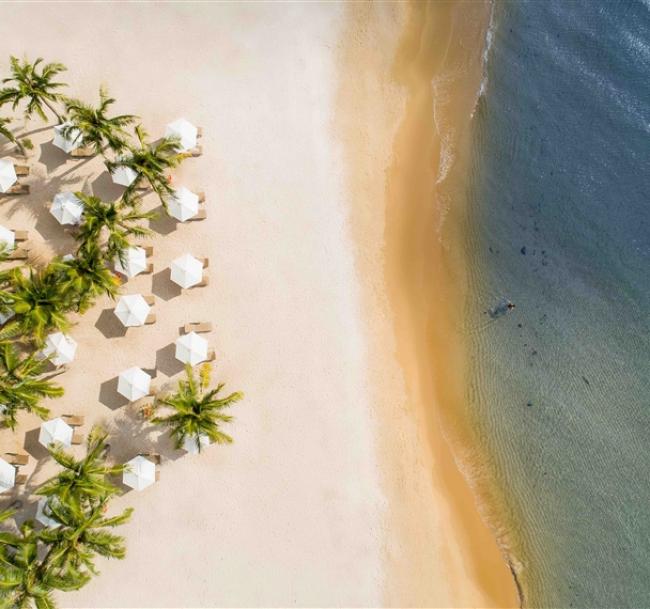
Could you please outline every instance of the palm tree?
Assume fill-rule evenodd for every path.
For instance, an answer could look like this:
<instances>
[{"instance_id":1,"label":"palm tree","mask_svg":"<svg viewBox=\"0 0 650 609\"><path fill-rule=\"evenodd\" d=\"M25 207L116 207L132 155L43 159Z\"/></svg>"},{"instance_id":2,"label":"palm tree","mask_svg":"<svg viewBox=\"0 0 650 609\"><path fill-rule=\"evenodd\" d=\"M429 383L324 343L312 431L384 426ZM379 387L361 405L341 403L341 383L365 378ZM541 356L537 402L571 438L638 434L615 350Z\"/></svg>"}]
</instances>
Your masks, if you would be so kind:
<instances>
[{"instance_id":1,"label":"palm tree","mask_svg":"<svg viewBox=\"0 0 650 609\"><path fill-rule=\"evenodd\" d=\"M70 567L65 569L54 569L50 567L49 552L42 558L43 550L42 536L35 529L33 522L29 520L22 524L17 532L4 531L0 532L0 606L4 609L27 609L34 604L37 609L55 609L55 605L51 594L52 590L70 591L80 589L90 580L90 576L79 572ZM0 513L0 524L14 515L13 509Z\"/></svg>"},{"instance_id":2,"label":"palm tree","mask_svg":"<svg viewBox=\"0 0 650 609\"><path fill-rule=\"evenodd\" d=\"M94 427L88 435L86 450L86 456L79 460L56 445L49 447L50 455L63 469L55 476L46 481L36 490L36 494L48 497L51 501L53 497L64 506L69 505L73 511L95 507L108 498L118 493L119 489L108 480L109 476L117 475L123 472L124 465L108 465L106 458L108 446L106 442L108 434L99 427Z\"/></svg>"},{"instance_id":3,"label":"palm tree","mask_svg":"<svg viewBox=\"0 0 650 609\"><path fill-rule=\"evenodd\" d=\"M53 264L41 270L36 270L30 267L26 276L19 267L10 270L9 275L9 285L0 290L0 303L14 311L15 317L5 325L0 334L0 339L14 335L18 333L31 340L39 347L43 344L46 332L53 328L64 332L69 326L64 313L70 309L70 302L62 284L60 275Z\"/></svg>"},{"instance_id":4,"label":"palm tree","mask_svg":"<svg viewBox=\"0 0 650 609\"><path fill-rule=\"evenodd\" d=\"M45 366L45 362L36 358L33 353L25 357L21 357L16 346L10 343L3 343L0 347L0 402L5 407L3 412L4 424L13 430L16 424L16 415L19 410L25 410L33 413L46 420L50 411L39 403L42 398L56 398L62 396L64 389L42 376Z\"/></svg>"},{"instance_id":5,"label":"palm tree","mask_svg":"<svg viewBox=\"0 0 650 609\"><path fill-rule=\"evenodd\" d=\"M8 126L11 122L11 119L5 118L0 118L0 135L4 137L11 142L17 146L21 154L24 156L26 155L26 151L23 143L18 140L14 134L9 128Z\"/></svg>"},{"instance_id":6,"label":"palm tree","mask_svg":"<svg viewBox=\"0 0 650 609\"><path fill-rule=\"evenodd\" d=\"M0 89L0 106L6 103L11 103L14 110L22 100L27 102L25 117L30 118L34 112L40 116L42 120L47 121L43 106L47 107L55 116L59 123L64 121L52 103L60 100L58 90L66 84L52 80L67 68L61 63L48 63L43 65L39 72L39 66L44 60L40 57L32 64L25 58L22 62L12 55L10 59L12 76L2 80L3 85L11 82L11 86Z\"/></svg>"},{"instance_id":7,"label":"palm tree","mask_svg":"<svg viewBox=\"0 0 650 609\"><path fill-rule=\"evenodd\" d=\"M128 167L137 173L139 177L128 189L133 190L138 181L143 179L147 181L152 189L158 194L162 204L166 207L167 197L172 195L174 191L166 172L178 166L187 155L179 151L180 142L176 139L165 138L155 143L148 142L148 135L142 126L138 125L135 130L139 144L139 148L131 147L128 155L119 158L114 162L107 161L106 166L110 172L119 167Z\"/></svg>"},{"instance_id":8,"label":"palm tree","mask_svg":"<svg viewBox=\"0 0 650 609\"><path fill-rule=\"evenodd\" d=\"M105 89L101 86L99 91L100 103L97 108L75 99L65 99L65 106L71 125L64 129L64 136L66 132L77 128L81 133L85 146L93 146L96 154L102 154L107 147L117 153L126 149L128 136L124 129L135 121L137 117L132 115L120 115L112 117L105 116L108 109L116 100L109 97Z\"/></svg>"},{"instance_id":9,"label":"palm tree","mask_svg":"<svg viewBox=\"0 0 650 609\"><path fill-rule=\"evenodd\" d=\"M59 527L46 529L41 534L42 539L54 547L50 557L50 563L53 567L64 570L72 569L82 573L98 574L93 561L96 555L111 558L124 559L126 552L125 539L113 533L109 530L127 522L133 512L132 508L125 509L121 514L111 517L105 517L108 499L106 497L98 504L86 510L74 508L54 500L48 501L49 515L60 523Z\"/></svg>"},{"instance_id":10,"label":"palm tree","mask_svg":"<svg viewBox=\"0 0 650 609\"><path fill-rule=\"evenodd\" d=\"M67 295L66 300L73 304L77 312L83 313L93 304L95 297L106 293L112 300L119 292L120 282L115 274L107 267L106 258L103 253L95 242L90 242L79 248L72 260L55 259L51 264L59 272L63 292Z\"/></svg>"},{"instance_id":11,"label":"palm tree","mask_svg":"<svg viewBox=\"0 0 650 609\"><path fill-rule=\"evenodd\" d=\"M172 414L162 417L155 417L151 420L156 424L165 425L171 429L171 435L175 442L176 448L180 448L187 438L195 439L199 452L201 449L200 436L205 435L213 442L220 443L229 443L233 441L231 437L220 430L220 424L230 422L233 418L222 411L243 398L243 394L239 392L232 393L224 398L220 399L216 397L225 385L221 382L215 389L207 390L210 383L210 364L204 364L199 379L197 380L189 363L186 367L186 380L179 381L177 393L159 399L158 403L168 407L173 410Z\"/></svg>"},{"instance_id":12,"label":"palm tree","mask_svg":"<svg viewBox=\"0 0 650 609\"><path fill-rule=\"evenodd\" d=\"M122 260L126 249L131 246L129 237L142 237L152 233L149 229L136 223L155 217L155 212L141 212L141 201L137 198L129 196L113 202L105 202L96 197L77 192L75 194L84 205L84 216L77 235L77 240L81 242L81 250L104 241L106 256L110 261L117 256Z\"/></svg>"}]
</instances>

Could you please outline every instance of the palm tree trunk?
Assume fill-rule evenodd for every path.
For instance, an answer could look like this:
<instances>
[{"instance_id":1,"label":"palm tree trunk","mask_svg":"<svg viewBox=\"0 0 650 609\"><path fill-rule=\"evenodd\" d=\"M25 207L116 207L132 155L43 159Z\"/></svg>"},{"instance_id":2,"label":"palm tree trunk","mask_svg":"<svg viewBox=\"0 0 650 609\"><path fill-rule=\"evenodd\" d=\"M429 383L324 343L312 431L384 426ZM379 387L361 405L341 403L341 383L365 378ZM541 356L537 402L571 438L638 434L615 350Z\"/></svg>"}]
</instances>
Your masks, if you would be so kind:
<instances>
[{"instance_id":1,"label":"palm tree trunk","mask_svg":"<svg viewBox=\"0 0 650 609\"><path fill-rule=\"evenodd\" d=\"M43 98L42 100L43 102L47 107L56 117L60 125L64 122L64 121L62 117L53 106L47 99Z\"/></svg>"}]
</instances>

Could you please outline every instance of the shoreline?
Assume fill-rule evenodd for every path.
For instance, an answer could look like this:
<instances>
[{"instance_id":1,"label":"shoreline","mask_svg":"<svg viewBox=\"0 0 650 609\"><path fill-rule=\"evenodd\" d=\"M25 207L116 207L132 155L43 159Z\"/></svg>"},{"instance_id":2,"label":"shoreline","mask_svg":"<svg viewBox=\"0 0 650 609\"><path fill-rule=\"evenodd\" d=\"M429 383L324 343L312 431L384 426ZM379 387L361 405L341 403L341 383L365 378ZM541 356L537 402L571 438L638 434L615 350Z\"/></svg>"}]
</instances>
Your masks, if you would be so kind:
<instances>
[{"instance_id":1,"label":"shoreline","mask_svg":"<svg viewBox=\"0 0 650 609\"><path fill-rule=\"evenodd\" d=\"M469 422L462 419L462 403L465 399L467 346L461 333L463 302L468 297L462 232L464 191L470 150L471 120L483 76L483 49L490 16L490 3L472 5L451 2L432 5L409 4L408 17L393 7L357 5L349 10L351 21L365 26L352 31L350 47L341 53L342 82L356 82L351 96L349 85L339 95L339 113L366 117L370 126L366 131L342 118L338 127L353 174L348 177L354 201L350 220L355 241L358 273L366 282L364 309L372 312L367 323L368 338L375 353L387 348L395 354L373 368L372 379L384 416L380 417L380 453L385 456L384 483L391 504L389 530L398 529L385 547L386 570L395 576L385 592L386 605L444 604L513 607L521 604L512 567L497 544L496 534L484 522L490 506L477 505L483 496L461 471L470 460L458 456L471 453ZM379 35L382 49L390 48L390 21L400 21L400 43L388 57L397 57L391 65L372 54ZM363 64L374 78L383 75L378 85L363 77ZM384 203L385 222L379 215L377 201ZM458 20L461 4L465 12ZM417 580L412 576L417 563Z\"/></svg>"}]
</instances>

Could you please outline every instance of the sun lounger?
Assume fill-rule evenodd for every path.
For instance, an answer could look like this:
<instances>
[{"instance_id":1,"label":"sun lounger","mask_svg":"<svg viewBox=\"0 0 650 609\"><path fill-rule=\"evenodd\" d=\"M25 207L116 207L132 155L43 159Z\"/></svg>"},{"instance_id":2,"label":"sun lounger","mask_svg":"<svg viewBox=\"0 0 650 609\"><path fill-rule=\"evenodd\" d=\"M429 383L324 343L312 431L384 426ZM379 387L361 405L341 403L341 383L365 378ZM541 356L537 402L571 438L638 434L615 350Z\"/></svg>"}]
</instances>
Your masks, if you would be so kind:
<instances>
[{"instance_id":1,"label":"sun lounger","mask_svg":"<svg viewBox=\"0 0 650 609\"><path fill-rule=\"evenodd\" d=\"M136 190L146 190L150 188L150 184L149 183L146 179L141 178L133 184L133 185Z\"/></svg>"},{"instance_id":2,"label":"sun lounger","mask_svg":"<svg viewBox=\"0 0 650 609\"><path fill-rule=\"evenodd\" d=\"M197 193L198 197L198 200L199 204L204 204L206 199L205 192L201 191L202 192Z\"/></svg>"},{"instance_id":3,"label":"sun lounger","mask_svg":"<svg viewBox=\"0 0 650 609\"><path fill-rule=\"evenodd\" d=\"M14 165L14 169L17 176L25 176L29 175L30 171L30 167L27 165Z\"/></svg>"},{"instance_id":4,"label":"sun lounger","mask_svg":"<svg viewBox=\"0 0 650 609\"><path fill-rule=\"evenodd\" d=\"M143 297L145 301L148 305L153 306L155 303L155 297L153 294L149 294L144 296Z\"/></svg>"},{"instance_id":5,"label":"sun lounger","mask_svg":"<svg viewBox=\"0 0 650 609\"><path fill-rule=\"evenodd\" d=\"M203 152L202 148L203 147L199 145L194 148L184 152L183 154L187 157L193 157L195 158L201 156Z\"/></svg>"},{"instance_id":6,"label":"sun lounger","mask_svg":"<svg viewBox=\"0 0 650 609\"><path fill-rule=\"evenodd\" d=\"M203 135L203 131L202 127L197 127L197 138L201 138Z\"/></svg>"},{"instance_id":7,"label":"sun lounger","mask_svg":"<svg viewBox=\"0 0 650 609\"><path fill-rule=\"evenodd\" d=\"M15 230L14 232L15 240L18 242L22 241L26 241L29 237L29 231L27 230Z\"/></svg>"},{"instance_id":8,"label":"sun lounger","mask_svg":"<svg viewBox=\"0 0 650 609\"><path fill-rule=\"evenodd\" d=\"M200 208L196 214L187 220L190 221L196 221L205 220L207 217L207 212L205 208Z\"/></svg>"},{"instance_id":9,"label":"sun lounger","mask_svg":"<svg viewBox=\"0 0 650 609\"><path fill-rule=\"evenodd\" d=\"M143 274L152 274L154 271L154 266L152 262L149 262L146 268L142 273Z\"/></svg>"},{"instance_id":10,"label":"sun lounger","mask_svg":"<svg viewBox=\"0 0 650 609\"><path fill-rule=\"evenodd\" d=\"M205 287L209 285L209 276L206 272L205 274L204 272L202 281L200 283L196 284L196 287Z\"/></svg>"},{"instance_id":11,"label":"sun lounger","mask_svg":"<svg viewBox=\"0 0 650 609\"><path fill-rule=\"evenodd\" d=\"M83 147L80 147L73 150L70 155L75 158L87 158L95 156L96 154L95 148L92 146L87 146Z\"/></svg>"},{"instance_id":12,"label":"sun lounger","mask_svg":"<svg viewBox=\"0 0 650 609\"><path fill-rule=\"evenodd\" d=\"M202 333L207 333L213 331L213 324L210 322L191 322L184 325L184 333L187 334L191 332Z\"/></svg>"},{"instance_id":13,"label":"sun lounger","mask_svg":"<svg viewBox=\"0 0 650 609\"><path fill-rule=\"evenodd\" d=\"M208 268L209 264L209 258L207 257L198 257L198 261L199 260L202 262L203 268Z\"/></svg>"},{"instance_id":14,"label":"sun lounger","mask_svg":"<svg viewBox=\"0 0 650 609\"><path fill-rule=\"evenodd\" d=\"M82 444L84 440L84 436L83 434L79 432L75 432L72 437L71 443L74 445L78 445Z\"/></svg>"},{"instance_id":15,"label":"sun lounger","mask_svg":"<svg viewBox=\"0 0 650 609\"><path fill-rule=\"evenodd\" d=\"M15 477L15 484L18 485L25 485L28 479L28 475L26 474L17 474Z\"/></svg>"},{"instance_id":16,"label":"sun lounger","mask_svg":"<svg viewBox=\"0 0 650 609\"><path fill-rule=\"evenodd\" d=\"M21 247L15 249L9 254L8 259L11 260L26 260L28 257L28 249Z\"/></svg>"},{"instance_id":17,"label":"sun lounger","mask_svg":"<svg viewBox=\"0 0 650 609\"><path fill-rule=\"evenodd\" d=\"M83 426L85 421L85 417L81 415L63 415L61 418L69 425L73 427Z\"/></svg>"},{"instance_id":18,"label":"sun lounger","mask_svg":"<svg viewBox=\"0 0 650 609\"><path fill-rule=\"evenodd\" d=\"M148 393L146 397L154 397L158 394L159 390L157 386L154 385L150 385L149 393Z\"/></svg>"},{"instance_id":19,"label":"sun lounger","mask_svg":"<svg viewBox=\"0 0 650 609\"><path fill-rule=\"evenodd\" d=\"M154 313L150 313L146 318L145 321L145 325L151 325L156 323L156 316Z\"/></svg>"},{"instance_id":20,"label":"sun lounger","mask_svg":"<svg viewBox=\"0 0 650 609\"><path fill-rule=\"evenodd\" d=\"M208 352L207 357L205 361L210 362L215 360L216 358L216 353L214 349L210 349Z\"/></svg>"},{"instance_id":21,"label":"sun lounger","mask_svg":"<svg viewBox=\"0 0 650 609\"><path fill-rule=\"evenodd\" d=\"M25 184L16 184L5 192L0 194L1 195L9 196L14 195L28 195L30 192L30 186Z\"/></svg>"},{"instance_id":22,"label":"sun lounger","mask_svg":"<svg viewBox=\"0 0 650 609\"><path fill-rule=\"evenodd\" d=\"M147 257L151 257L153 255L154 251L154 246L152 245L143 245L142 248L144 249L146 258Z\"/></svg>"},{"instance_id":23,"label":"sun lounger","mask_svg":"<svg viewBox=\"0 0 650 609\"><path fill-rule=\"evenodd\" d=\"M155 479L157 483L160 479L160 471L157 467L157 470L156 468Z\"/></svg>"},{"instance_id":24,"label":"sun lounger","mask_svg":"<svg viewBox=\"0 0 650 609\"><path fill-rule=\"evenodd\" d=\"M23 465L27 465L29 461L29 455L25 453L7 453L8 457L6 461L12 465L20 466Z\"/></svg>"}]
</instances>

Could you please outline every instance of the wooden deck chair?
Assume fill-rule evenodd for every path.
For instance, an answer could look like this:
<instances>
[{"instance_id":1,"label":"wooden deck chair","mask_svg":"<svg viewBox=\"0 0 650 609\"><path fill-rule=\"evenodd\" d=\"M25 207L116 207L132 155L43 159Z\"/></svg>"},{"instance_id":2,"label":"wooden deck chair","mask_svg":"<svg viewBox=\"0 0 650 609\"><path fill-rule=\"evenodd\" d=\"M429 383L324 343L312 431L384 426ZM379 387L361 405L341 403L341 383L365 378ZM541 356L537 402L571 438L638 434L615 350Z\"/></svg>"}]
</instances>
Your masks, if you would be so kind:
<instances>
[{"instance_id":1,"label":"wooden deck chair","mask_svg":"<svg viewBox=\"0 0 650 609\"><path fill-rule=\"evenodd\" d=\"M96 152L93 146L85 146L83 147L79 147L70 152L70 155L74 158L89 158L95 156Z\"/></svg>"},{"instance_id":2,"label":"wooden deck chair","mask_svg":"<svg viewBox=\"0 0 650 609\"><path fill-rule=\"evenodd\" d=\"M79 445L83 444L84 440L84 435L80 432L74 432L72 438L71 443L74 445Z\"/></svg>"},{"instance_id":3,"label":"wooden deck chair","mask_svg":"<svg viewBox=\"0 0 650 609\"><path fill-rule=\"evenodd\" d=\"M8 457L7 457L6 461L12 465L20 466L28 464L29 460L29 455L26 453L7 453Z\"/></svg>"},{"instance_id":4,"label":"wooden deck chair","mask_svg":"<svg viewBox=\"0 0 650 609\"><path fill-rule=\"evenodd\" d=\"M76 415L66 414L61 417L68 425L74 427L83 426L85 422L85 417L81 415Z\"/></svg>"},{"instance_id":5,"label":"wooden deck chair","mask_svg":"<svg viewBox=\"0 0 650 609\"><path fill-rule=\"evenodd\" d=\"M202 191L197 193L198 197L198 203L200 204L204 204L206 199L205 192Z\"/></svg>"},{"instance_id":6,"label":"wooden deck chair","mask_svg":"<svg viewBox=\"0 0 650 609\"><path fill-rule=\"evenodd\" d=\"M147 265L147 266L143 272L142 270L142 274L153 274L154 270L154 267L153 262L149 262Z\"/></svg>"},{"instance_id":7,"label":"wooden deck chair","mask_svg":"<svg viewBox=\"0 0 650 609\"><path fill-rule=\"evenodd\" d=\"M215 349L210 349L207 354L207 357L205 361L208 362L214 361L216 358L216 354Z\"/></svg>"},{"instance_id":8,"label":"wooden deck chair","mask_svg":"<svg viewBox=\"0 0 650 609\"><path fill-rule=\"evenodd\" d=\"M184 333L187 334L191 332L202 333L207 333L213 331L213 324L210 322L191 322L184 325Z\"/></svg>"},{"instance_id":9,"label":"wooden deck chair","mask_svg":"<svg viewBox=\"0 0 650 609\"><path fill-rule=\"evenodd\" d=\"M160 469L158 468L156 468L155 479L155 480L157 483L160 479Z\"/></svg>"},{"instance_id":10,"label":"wooden deck chair","mask_svg":"<svg viewBox=\"0 0 650 609\"><path fill-rule=\"evenodd\" d=\"M18 247L11 252L8 257L9 260L26 260L28 257L28 252L27 248L22 247Z\"/></svg>"},{"instance_id":11,"label":"wooden deck chair","mask_svg":"<svg viewBox=\"0 0 650 609\"><path fill-rule=\"evenodd\" d=\"M24 176L28 176L30 173L30 167L27 165L14 165L14 169L17 176L21 177Z\"/></svg>"},{"instance_id":12,"label":"wooden deck chair","mask_svg":"<svg viewBox=\"0 0 650 609\"><path fill-rule=\"evenodd\" d=\"M26 195L30 194L30 186L25 184L18 184L20 183L14 185L8 190L4 193L0 192L0 195L10 196L15 195Z\"/></svg>"},{"instance_id":13,"label":"wooden deck chair","mask_svg":"<svg viewBox=\"0 0 650 609\"><path fill-rule=\"evenodd\" d=\"M201 127L197 127L197 138L201 138L203 135L203 128Z\"/></svg>"},{"instance_id":14,"label":"wooden deck chair","mask_svg":"<svg viewBox=\"0 0 650 609\"><path fill-rule=\"evenodd\" d=\"M207 217L207 210L203 207L204 208L199 208L199 209L195 215L187 219L189 220L186 221L198 221L205 220Z\"/></svg>"},{"instance_id":15,"label":"wooden deck chair","mask_svg":"<svg viewBox=\"0 0 650 609\"><path fill-rule=\"evenodd\" d=\"M144 249L145 253L145 255L147 258L152 256L154 252L154 246L152 245L143 245L142 248Z\"/></svg>"},{"instance_id":16,"label":"wooden deck chair","mask_svg":"<svg viewBox=\"0 0 650 609\"><path fill-rule=\"evenodd\" d=\"M145 301L148 305L153 306L155 303L155 296L152 294L148 294L143 297Z\"/></svg>"},{"instance_id":17,"label":"wooden deck chair","mask_svg":"<svg viewBox=\"0 0 650 609\"><path fill-rule=\"evenodd\" d=\"M24 241L28 240L29 236L29 231L27 230L15 230L14 232L15 240L18 242Z\"/></svg>"},{"instance_id":18,"label":"wooden deck chair","mask_svg":"<svg viewBox=\"0 0 650 609\"><path fill-rule=\"evenodd\" d=\"M156 323L156 317L155 313L149 313L145 320L145 325L151 325Z\"/></svg>"},{"instance_id":19,"label":"wooden deck chair","mask_svg":"<svg viewBox=\"0 0 650 609\"><path fill-rule=\"evenodd\" d=\"M16 474L15 479L15 484L18 485L24 485L26 484L28 479L28 475L26 474Z\"/></svg>"},{"instance_id":20,"label":"wooden deck chair","mask_svg":"<svg viewBox=\"0 0 650 609\"><path fill-rule=\"evenodd\" d=\"M209 264L209 258L207 257L199 257L198 259L202 262L203 268L208 268Z\"/></svg>"},{"instance_id":21,"label":"wooden deck chair","mask_svg":"<svg viewBox=\"0 0 650 609\"><path fill-rule=\"evenodd\" d=\"M196 287L205 287L209 285L209 276L206 272L205 274L204 272L202 280L200 283L196 284Z\"/></svg>"}]
</instances>

